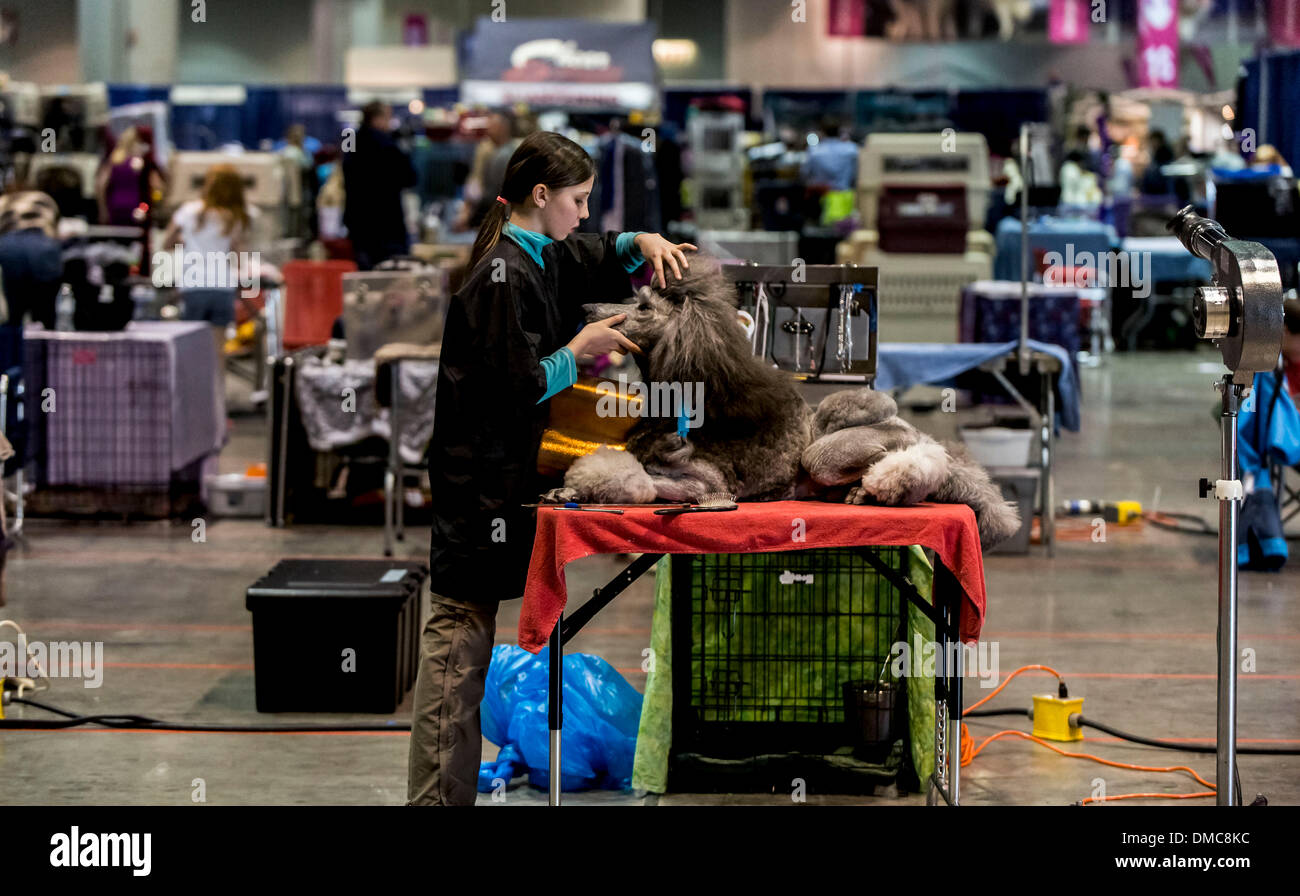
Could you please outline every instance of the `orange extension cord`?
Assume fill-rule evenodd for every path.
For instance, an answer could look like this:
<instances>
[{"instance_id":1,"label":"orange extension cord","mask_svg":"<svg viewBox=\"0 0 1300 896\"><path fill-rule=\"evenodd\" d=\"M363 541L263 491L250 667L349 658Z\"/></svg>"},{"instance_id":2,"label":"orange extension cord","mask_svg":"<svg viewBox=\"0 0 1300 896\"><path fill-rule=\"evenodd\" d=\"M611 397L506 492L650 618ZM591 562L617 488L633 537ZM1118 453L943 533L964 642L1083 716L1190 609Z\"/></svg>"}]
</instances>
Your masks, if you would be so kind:
<instances>
[{"instance_id":1,"label":"orange extension cord","mask_svg":"<svg viewBox=\"0 0 1300 896\"><path fill-rule=\"evenodd\" d=\"M1217 795L1213 785L1187 766L1154 767L1125 763L1104 759L1090 754L1067 751L1043 739L1021 731L1008 729L992 734L976 746L964 720L960 727L960 763L962 767L968 766L990 743L1001 738L1014 736L1034 742L1068 758L1085 759L1116 768L1166 773L1185 772L1209 791L1184 794L1134 793L1100 797L1088 797L1081 801L1083 805L1097 802L1133 799L1188 799L1212 797ZM1040 671L1051 674L1061 681L1063 677L1059 672L1045 665L1026 665L1014 671L988 695L965 710L971 712L990 700L1003 690L1011 681L1023 672Z\"/></svg>"}]
</instances>

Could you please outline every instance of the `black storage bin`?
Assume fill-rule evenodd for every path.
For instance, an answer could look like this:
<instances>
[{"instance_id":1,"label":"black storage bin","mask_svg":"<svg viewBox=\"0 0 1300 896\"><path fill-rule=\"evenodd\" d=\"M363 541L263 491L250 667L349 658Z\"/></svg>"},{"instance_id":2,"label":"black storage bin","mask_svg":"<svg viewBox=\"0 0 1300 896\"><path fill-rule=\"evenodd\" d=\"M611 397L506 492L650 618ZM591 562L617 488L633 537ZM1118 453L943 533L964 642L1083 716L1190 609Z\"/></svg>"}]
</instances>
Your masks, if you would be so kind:
<instances>
[{"instance_id":1,"label":"black storage bin","mask_svg":"<svg viewBox=\"0 0 1300 896\"><path fill-rule=\"evenodd\" d=\"M246 607L253 615L256 704L258 712L358 712L393 713L414 682L418 660L423 586L429 568L417 561L376 559L285 558L247 590ZM344 671L347 650L351 648L354 668Z\"/></svg>"}]
</instances>

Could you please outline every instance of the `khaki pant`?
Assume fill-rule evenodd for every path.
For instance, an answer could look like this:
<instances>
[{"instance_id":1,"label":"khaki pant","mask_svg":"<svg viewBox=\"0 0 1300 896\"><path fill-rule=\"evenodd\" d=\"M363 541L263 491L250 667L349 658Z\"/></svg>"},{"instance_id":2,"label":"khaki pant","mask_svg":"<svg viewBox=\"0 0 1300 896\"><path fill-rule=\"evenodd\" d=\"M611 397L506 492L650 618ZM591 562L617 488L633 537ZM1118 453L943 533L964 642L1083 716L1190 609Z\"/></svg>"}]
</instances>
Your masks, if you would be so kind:
<instances>
[{"instance_id":1,"label":"khaki pant","mask_svg":"<svg viewBox=\"0 0 1300 896\"><path fill-rule=\"evenodd\" d=\"M495 635L495 606L453 600L436 595L432 595L432 612L422 634L421 659L414 691L407 805L474 805L482 747L479 711Z\"/></svg>"}]
</instances>

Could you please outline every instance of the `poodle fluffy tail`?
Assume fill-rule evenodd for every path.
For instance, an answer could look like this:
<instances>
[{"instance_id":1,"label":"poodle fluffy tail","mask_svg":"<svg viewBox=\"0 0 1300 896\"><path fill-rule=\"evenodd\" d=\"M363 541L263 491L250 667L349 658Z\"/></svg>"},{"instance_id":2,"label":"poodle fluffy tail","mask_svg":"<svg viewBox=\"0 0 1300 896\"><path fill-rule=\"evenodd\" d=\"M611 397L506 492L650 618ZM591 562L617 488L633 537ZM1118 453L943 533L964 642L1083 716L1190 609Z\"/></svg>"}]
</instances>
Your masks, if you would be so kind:
<instances>
[{"instance_id":1,"label":"poodle fluffy tail","mask_svg":"<svg viewBox=\"0 0 1300 896\"><path fill-rule=\"evenodd\" d=\"M984 468L969 457L963 445L945 443L950 457L948 477L941 487L932 494L933 500L945 503L965 503L975 511L982 549L988 550L1015 534L1020 529L1021 521L1018 507L1013 503L1004 500L1000 488L993 482Z\"/></svg>"}]
</instances>

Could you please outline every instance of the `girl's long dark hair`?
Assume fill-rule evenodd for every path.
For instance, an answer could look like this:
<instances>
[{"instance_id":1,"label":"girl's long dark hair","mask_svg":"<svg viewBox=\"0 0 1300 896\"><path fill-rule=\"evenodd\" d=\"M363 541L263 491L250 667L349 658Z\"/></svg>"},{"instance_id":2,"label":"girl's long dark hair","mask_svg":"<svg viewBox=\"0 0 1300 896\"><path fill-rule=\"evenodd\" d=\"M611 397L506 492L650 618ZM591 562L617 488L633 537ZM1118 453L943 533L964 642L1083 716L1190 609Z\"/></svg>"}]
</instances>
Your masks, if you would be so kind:
<instances>
[{"instance_id":1,"label":"girl's long dark hair","mask_svg":"<svg viewBox=\"0 0 1300 896\"><path fill-rule=\"evenodd\" d=\"M535 185L542 184L553 190L582 183L594 176L595 164L582 147L570 139L552 132L538 131L524 138L510 158L500 195L510 206L494 200L480 227L471 253L468 269L471 273L496 245L513 206L523 203Z\"/></svg>"}]
</instances>

